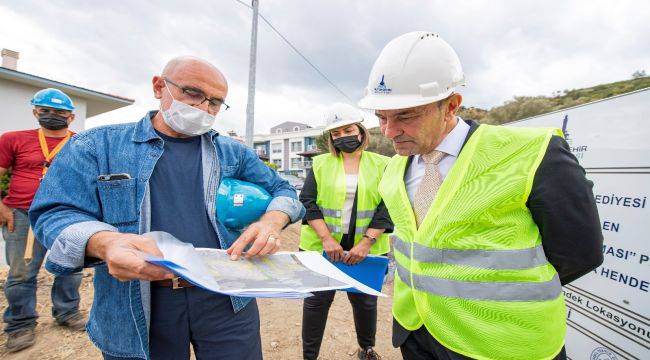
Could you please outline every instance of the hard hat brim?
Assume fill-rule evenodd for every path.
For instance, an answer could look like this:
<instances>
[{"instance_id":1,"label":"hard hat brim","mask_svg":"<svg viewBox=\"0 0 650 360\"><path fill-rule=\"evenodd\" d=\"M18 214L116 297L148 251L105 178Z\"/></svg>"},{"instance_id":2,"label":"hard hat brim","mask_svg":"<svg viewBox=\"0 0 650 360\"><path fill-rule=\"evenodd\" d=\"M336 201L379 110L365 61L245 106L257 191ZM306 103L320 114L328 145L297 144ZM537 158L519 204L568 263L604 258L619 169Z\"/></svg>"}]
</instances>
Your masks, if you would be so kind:
<instances>
[{"instance_id":1,"label":"hard hat brim","mask_svg":"<svg viewBox=\"0 0 650 360\"><path fill-rule=\"evenodd\" d=\"M348 126L352 124L359 124L364 121L363 120L363 119L358 120L354 119L355 120L346 120L337 122L329 125L325 127L324 131L328 131L342 127Z\"/></svg>"},{"instance_id":2,"label":"hard hat brim","mask_svg":"<svg viewBox=\"0 0 650 360\"><path fill-rule=\"evenodd\" d=\"M48 104L35 103L34 101L33 101L32 100L31 105L41 107L51 108L55 109L72 111L76 108L74 107L62 105Z\"/></svg>"},{"instance_id":3,"label":"hard hat brim","mask_svg":"<svg viewBox=\"0 0 650 360\"><path fill-rule=\"evenodd\" d=\"M405 109L430 104L444 99L454 93L454 89L451 89L443 93L433 97L423 97L419 95L402 95L380 94L373 94L367 95L358 102L358 106L361 108L371 110L388 110Z\"/></svg>"}]
</instances>

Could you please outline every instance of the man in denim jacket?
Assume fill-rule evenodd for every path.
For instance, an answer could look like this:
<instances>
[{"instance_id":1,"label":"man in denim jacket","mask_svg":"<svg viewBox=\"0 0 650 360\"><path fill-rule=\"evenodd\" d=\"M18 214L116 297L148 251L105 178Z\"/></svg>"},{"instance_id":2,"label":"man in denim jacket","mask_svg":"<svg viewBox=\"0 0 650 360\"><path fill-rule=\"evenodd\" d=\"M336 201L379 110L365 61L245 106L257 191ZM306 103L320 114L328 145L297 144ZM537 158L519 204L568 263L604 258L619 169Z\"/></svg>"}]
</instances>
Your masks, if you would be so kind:
<instances>
[{"instance_id":1,"label":"man in denim jacket","mask_svg":"<svg viewBox=\"0 0 650 360\"><path fill-rule=\"evenodd\" d=\"M228 85L220 71L205 61L187 56L171 60L160 75L152 77L154 96L160 100L160 111L150 111L140 122L95 128L74 136L59 155L40 187L28 215L37 237L50 251L45 267L55 274L72 273L89 266L95 266L94 301L87 328L91 340L102 352L105 359L121 358L188 359L190 342L198 359L262 359L257 306L253 299L223 296L194 287L160 268L144 261L144 253L162 256L154 241L137 234L156 230L167 231L178 238L195 246L227 249L235 260L249 244L246 256L261 256L275 252L279 246L279 233L286 224L299 220L305 212L293 188L260 161L251 149L211 130L215 115L224 105ZM260 185L272 194L273 198L264 216L241 234L226 228L217 220L215 206L217 189L223 177L237 178Z\"/></svg>"}]
</instances>

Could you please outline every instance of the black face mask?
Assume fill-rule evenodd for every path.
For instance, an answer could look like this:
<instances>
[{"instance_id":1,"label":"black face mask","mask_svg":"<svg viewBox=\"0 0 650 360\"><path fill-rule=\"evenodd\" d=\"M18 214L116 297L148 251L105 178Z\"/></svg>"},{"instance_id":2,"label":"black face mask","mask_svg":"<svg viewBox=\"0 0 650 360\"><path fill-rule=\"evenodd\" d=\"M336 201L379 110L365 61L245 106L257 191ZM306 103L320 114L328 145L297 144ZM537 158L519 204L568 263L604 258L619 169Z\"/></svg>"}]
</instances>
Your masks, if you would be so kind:
<instances>
[{"instance_id":1,"label":"black face mask","mask_svg":"<svg viewBox=\"0 0 650 360\"><path fill-rule=\"evenodd\" d=\"M358 135L347 136L338 138L332 140L333 145L339 150L347 153L351 153L355 151L360 147L362 143L358 140Z\"/></svg>"},{"instance_id":2,"label":"black face mask","mask_svg":"<svg viewBox=\"0 0 650 360\"><path fill-rule=\"evenodd\" d=\"M67 123L68 118L56 114L48 113L40 114L38 120L40 125L46 129L51 130L58 130L63 129L68 127L68 121Z\"/></svg>"}]
</instances>

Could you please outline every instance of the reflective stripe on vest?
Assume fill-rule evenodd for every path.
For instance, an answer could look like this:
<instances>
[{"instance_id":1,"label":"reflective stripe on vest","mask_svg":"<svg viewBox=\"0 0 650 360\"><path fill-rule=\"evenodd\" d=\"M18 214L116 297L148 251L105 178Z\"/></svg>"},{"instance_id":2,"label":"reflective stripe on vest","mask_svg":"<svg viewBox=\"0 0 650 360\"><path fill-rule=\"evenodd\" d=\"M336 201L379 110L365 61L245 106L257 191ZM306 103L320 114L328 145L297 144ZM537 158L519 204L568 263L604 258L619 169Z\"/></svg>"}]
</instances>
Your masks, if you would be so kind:
<instances>
[{"instance_id":1,"label":"reflective stripe on vest","mask_svg":"<svg viewBox=\"0 0 650 360\"><path fill-rule=\"evenodd\" d=\"M340 210L324 208L320 208L321 211L324 216L329 217L339 217L341 216L341 212Z\"/></svg>"},{"instance_id":2,"label":"reflective stripe on vest","mask_svg":"<svg viewBox=\"0 0 650 360\"><path fill-rule=\"evenodd\" d=\"M331 233L343 233L343 229L339 226L330 224L326 222L328 229ZM367 226L362 226L364 227L355 227L355 234L361 234L361 235L365 234L365 233L368 228Z\"/></svg>"},{"instance_id":3,"label":"reflective stripe on vest","mask_svg":"<svg viewBox=\"0 0 650 360\"><path fill-rule=\"evenodd\" d=\"M525 269L539 266L547 264L548 262L541 244L532 248L511 250L479 250L463 249L464 250L430 248L417 243L413 243L413 250L412 259L420 262L431 263L439 263L470 266L479 268L492 269ZM410 245L402 240L398 236L392 235L394 249L409 257L411 252Z\"/></svg>"},{"instance_id":4,"label":"reflective stripe on vest","mask_svg":"<svg viewBox=\"0 0 650 360\"><path fill-rule=\"evenodd\" d=\"M326 208L320 208L320 209L324 216L329 217L340 217L342 214L341 210L332 209ZM376 211L372 210L367 210L369 211L359 211L355 214L357 214L357 220L362 219L372 219Z\"/></svg>"},{"instance_id":5,"label":"reflective stripe on vest","mask_svg":"<svg viewBox=\"0 0 650 360\"><path fill-rule=\"evenodd\" d=\"M476 300L511 301L543 301L556 299L561 294L561 284L557 273L550 281L542 282L470 282L438 278L411 273L405 268L399 264L396 264L397 273L401 280L409 286L413 287L418 290L426 292L434 295Z\"/></svg>"}]
</instances>

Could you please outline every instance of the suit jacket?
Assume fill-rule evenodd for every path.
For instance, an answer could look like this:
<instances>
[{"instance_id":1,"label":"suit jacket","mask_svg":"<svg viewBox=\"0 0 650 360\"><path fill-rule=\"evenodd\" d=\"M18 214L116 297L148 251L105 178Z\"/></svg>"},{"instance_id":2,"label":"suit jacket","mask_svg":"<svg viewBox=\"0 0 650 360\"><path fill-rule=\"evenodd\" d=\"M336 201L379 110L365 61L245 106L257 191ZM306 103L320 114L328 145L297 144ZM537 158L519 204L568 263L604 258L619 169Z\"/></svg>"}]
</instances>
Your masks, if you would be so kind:
<instances>
[{"instance_id":1,"label":"suit jacket","mask_svg":"<svg viewBox=\"0 0 650 360\"><path fill-rule=\"evenodd\" d=\"M539 229L542 239L542 244L547 258L557 271L563 285L568 284L599 266L603 261L602 247L603 237L597 208L592 190L593 182L585 178L585 172L569 149L567 142L561 136L552 136L544 157L537 170L527 204L533 219ZM393 344L396 348L402 345L410 333L394 320L393 325ZM470 126L464 145L480 125L476 121L466 121ZM409 165L413 158L409 157Z\"/></svg>"}]
</instances>

